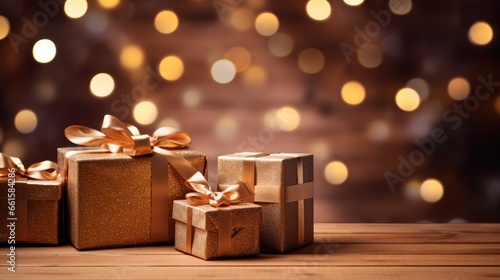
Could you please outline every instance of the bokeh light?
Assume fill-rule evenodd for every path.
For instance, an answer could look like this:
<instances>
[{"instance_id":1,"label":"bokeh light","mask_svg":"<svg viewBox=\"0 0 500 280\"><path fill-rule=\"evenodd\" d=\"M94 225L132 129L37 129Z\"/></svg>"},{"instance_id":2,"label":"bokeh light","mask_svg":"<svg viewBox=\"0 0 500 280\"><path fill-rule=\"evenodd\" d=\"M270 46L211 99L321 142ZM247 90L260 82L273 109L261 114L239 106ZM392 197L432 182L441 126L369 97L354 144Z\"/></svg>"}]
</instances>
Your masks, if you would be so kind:
<instances>
[{"instance_id":1,"label":"bokeh light","mask_svg":"<svg viewBox=\"0 0 500 280\"><path fill-rule=\"evenodd\" d=\"M225 84L231 82L234 78L236 74L236 69L233 63L230 61L226 59L216 61L212 66L211 69L211 74L213 79L218 83Z\"/></svg>"},{"instance_id":2,"label":"bokeh light","mask_svg":"<svg viewBox=\"0 0 500 280\"><path fill-rule=\"evenodd\" d=\"M493 29L487 22L481 21L473 24L470 28L468 32L468 37L471 43L477 45L486 45L492 41L493 37Z\"/></svg>"},{"instance_id":3,"label":"bokeh light","mask_svg":"<svg viewBox=\"0 0 500 280\"><path fill-rule=\"evenodd\" d=\"M121 1L119 0L98 0L99 5L104 8L107 9L111 9L115 8L119 5Z\"/></svg>"},{"instance_id":4,"label":"bokeh light","mask_svg":"<svg viewBox=\"0 0 500 280\"><path fill-rule=\"evenodd\" d=\"M383 57L382 52L378 46L372 45L371 44L366 46L359 49L357 55L358 56L358 60L362 66L366 67L367 68L373 68L377 67L382 63L383 59Z\"/></svg>"},{"instance_id":5,"label":"bokeh light","mask_svg":"<svg viewBox=\"0 0 500 280\"><path fill-rule=\"evenodd\" d=\"M231 27L238 31L247 31L251 29L253 25L254 21L254 14L252 10L244 7L238 7L229 13L229 18L228 23L229 23Z\"/></svg>"},{"instance_id":6,"label":"bokeh light","mask_svg":"<svg viewBox=\"0 0 500 280\"><path fill-rule=\"evenodd\" d=\"M135 69L141 66L144 60L144 54L141 48L135 45L127 45L121 50L120 55L120 62L122 66L128 69Z\"/></svg>"},{"instance_id":7,"label":"bokeh light","mask_svg":"<svg viewBox=\"0 0 500 280\"><path fill-rule=\"evenodd\" d=\"M327 160L331 155L331 151L328 142L324 140L320 139L321 140L316 140L310 145L309 152L313 154L314 156L314 160L322 162Z\"/></svg>"},{"instance_id":8,"label":"bokeh light","mask_svg":"<svg viewBox=\"0 0 500 280\"><path fill-rule=\"evenodd\" d=\"M272 110L266 113L264 117L264 125L270 128L275 131L292 131L298 128L300 124L300 115L298 111L292 107L286 106L278 109Z\"/></svg>"},{"instance_id":9,"label":"bokeh light","mask_svg":"<svg viewBox=\"0 0 500 280\"><path fill-rule=\"evenodd\" d=\"M233 138L237 135L238 131L238 124L234 118L230 117L223 117L217 121L215 131L216 129L216 135L219 139L224 140L229 140Z\"/></svg>"},{"instance_id":10,"label":"bokeh light","mask_svg":"<svg viewBox=\"0 0 500 280\"><path fill-rule=\"evenodd\" d=\"M259 87L265 85L267 81L267 72L265 68L257 65L254 65L244 72L243 76L243 80L246 85Z\"/></svg>"},{"instance_id":11,"label":"bokeh light","mask_svg":"<svg viewBox=\"0 0 500 280\"><path fill-rule=\"evenodd\" d=\"M390 11L397 15L405 15L409 13L411 11L412 7L412 0L389 0L388 6L389 6Z\"/></svg>"},{"instance_id":12,"label":"bokeh light","mask_svg":"<svg viewBox=\"0 0 500 280\"><path fill-rule=\"evenodd\" d=\"M36 128L38 123L38 119L36 115L33 111L28 109L25 109L18 112L15 117L14 122L16 128L19 132L27 134L33 132Z\"/></svg>"},{"instance_id":13,"label":"bokeh light","mask_svg":"<svg viewBox=\"0 0 500 280\"><path fill-rule=\"evenodd\" d=\"M331 184L335 185L339 185L343 183L347 180L348 175L348 171L347 167L343 162L339 161L333 161L329 163L325 167L324 171L324 175L327 181Z\"/></svg>"},{"instance_id":14,"label":"bokeh light","mask_svg":"<svg viewBox=\"0 0 500 280\"><path fill-rule=\"evenodd\" d=\"M264 12L260 14L256 18L255 22L255 26L256 30L260 35L265 36L270 36L276 33L279 27L279 21L277 17L272 13L268 12Z\"/></svg>"},{"instance_id":15,"label":"bokeh light","mask_svg":"<svg viewBox=\"0 0 500 280\"><path fill-rule=\"evenodd\" d=\"M500 116L500 96L498 96L495 98L494 105L495 110Z\"/></svg>"},{"instance_id":16,"label":"bokeh light","mask_svg":"<svg viewBox=\"0 0 500 280\"><path fill-rule=\"evenodd\" d=\"M348 5L352 6L356 6L360 5L365 1L363 0L343 0L345 4L346 3Z\"/></svg>"},{"instance_id":17,"label":"bokeh light","mask_svg":"<svg viewBox=\"0 0 500 280\"><path fill-rule=\"evenodd\" d=\"M201 95L200 91L194 88L188 88L190 89L185 90L182 97L183 104L187 107L191 108L195 108L196 107L200 104L201 100Z\"/></svg>"},{"instance_id":18,"label":"bokeh light","mask_svg":"<svg viewBox=\"0 0 500 280\"><path fill-rule=\"evenodd\" d=\"M4 144L2 150L3 153L13 156L17 157L22 158L25 156L26 152L26 148L24 144L20 140L16 139L9 139L4 142Z\"/></svg>"},{"instance_id":19,"label":"bokeh light","mask_svg":"<svg viewBox=\"0 0 500 280\"><path fill-rule=\"evenodd\" d=\"M304 50L299 54L298 61L299 68L304 72L308 74L314 74L320 72L323 68L325 64L325 58L323 54L320 50L313 48L309 48Z\"/></svg>"},{"instance_id":20,"label":"bokeh light","mask_svg":"<svg viewBox=\"0 0 500 280\"><path fill-rule=\"evenodd\" d=\"M286 33L278 32L270 38L268 44L268 48L271 53L272 54L277 57L284 57L288 55L292 52L293 48L293 41L291 37L287 34Z\"/></svg>"},{"instance_id":21,"label":"bokeh light","mask_svg":"<svg viewBox=\"0 0 500 280\"><path fill-rule=\"evenodd\" d=\"M404 88L400 90L396 93L395 99L396 103L399 108L404 111L413 111L418 108L418 107L420 103L420 99L418 93L414 90L410 88Z\"/></svg>"},{"instance_id":22,"label":"bokeh light","mask_svg":"<svg viewBox=\"0 0 500 280\"><path fill-rule=\"evenodd\" d=\"M234 65L236 69L237 72L241 72L244 71L250 67L251 61L251 56L250 52L246 49L242 47L233 47L229 49L224 53L224 58L231 61Z\"/></svg>"},{"instance_id":23,"label":"bokeh light","mask_svg":"<svg viewBox=\"0 0 500 280\"><path fill-rule=\"evenodd\" d=\"M10 31L10 24L9 20L5 17L0 15L0 40L1 40L8 36L8 35Z\"/></svg>"},{"instance_id":24,"label":"bokeh light","mask_svg":"<svg viewBox=\"0 0 500 280\"><path fill-rule=\"evenodd\" d=\"M420 200L421 196L420 193L421 182L416 180L408 180L404 186L403 192L405 197L409 200L412 201L416 201Z\"/></svg>"},{"instance_id":25,"label":"bokeh light","mask_svg":"<svg viewBox=\"0 0 500 280\"><path fill-rule=\"evenodd\" d=\"M109 24L109 20L108 15L104 12L100 10L91 10L84 19L84 24L85 26L90 32L98 34L104 31L108 28Z\"/></svg>"},{"instance_id":26,"label":"bokeh light","mask_svg":"<svg viewBox=\"0 0 500 280\"><path fill-rule=\"evenodd\" d=\"M363 86L363 85L356 81L349 81L344 84L341 90L341 96L344 102L345 102L350 105L357 105L363 102L365 98L365 90Z\"/></svg>"},{"instance_id":27,"label":"bokeh light","mask_svg":"<svg viewBox=\"0 0 500 280\"><path fill-rule=\"evenodd\" d=\"M367 134L369 139L376 142L386 141L390 133L390 127L388 123L384 121L380 120L375 120L370 122L367 128Z\"/></svg>"},{"instance_id":28,"label":"bokeh light","mask_svg":"<svg viewBox=\"0 0 500 280\"><path fill-rule=\"evenodd\" d=\"M306 5L306 12L309 17L314 20L321 21L325 20L329 18L331 14L331 7L328 1L324 0L310 0Z\"/></svg>"},{"instance_id":29,"label":"bokeh light","mask_svg":"<svg viewBox=\"0 0 500 280\"><path fill-rule=\"evenodd\" d=\"M413 78L407 82L406 87L414 89L419 95L422 101L428 98L429 94L429 85L424 79L420 78Z\"/></svg>"},{"instance_id":30,"label":"bokeh light","mask_svg":"<svg viewBox=\"0 0 500 280\"><path fill-rule=\"evenodd\" d=\"M439 201L442 197L444 193L444 189L442 183L439 181L435 179L431 178L423 182L420 188L420 194L423 200L427 202L432 203Z\"/></svg>"},{"instance_id":31,"label":"bokeh light","mask_svg":"<svg viewBox=\"0 0 500 280\"><path fill-rule=\"evenodd\" d=\"M35 85L33 93L34 99L42 103L48 103L54 100L56 96L56 89L55 84L48 80L43 80Z\"/></svg>"},{"instance_id":32,"label":"bokeh light","mask_svg":"<svg viewBox=\"0 0 500 280\"><path fill-rule=\"evenodd\" d=\"M158 125L158 128L163 127L172 127L179 130L181 129L180 124L176 119L172 118L165 118L160 121Z\"/></svg>"},{"instance_id":33,"label":"bokeh light","mask_svg":"<svg viewBox=\"0 0 500 280\"><path fill-rule=\"evenodd\" d=\"M48 39L41 39L34 44L32 53L35 60L40 63L47 63L53 60L56 54L56 47L54 43L50 40Z\"/></svg>"},{"instance_id":34,"label":"bokeh light","mask_svg":"<svg viewBox=\"0 0 500 280\"><path fill-rule=\"evenodd\" d=\"M108 96L113 92L115 85L114 78L113 80L112 76L106 73L98 73L91 79L90 84L90 90L93 95L97 97L104 97Z\"/></svg>"},{"instance_id":35,"label":"bokeh light","mask_svg":"<svg viewBox=\"0 0 500 280\"><path fill-rule=\"evenodd\" d=\"M85 0L67 0L64 5L64 11L67 16L75 19L84 16L87 11L88 7L87 1Z\"/></svg>"},{"instance_id":36,"label":"bokeh light","mask_svg":"<svg viewBox=\"0 0 500 280\"><path fill-rule=\"evenodd\" d=\"M465 78L461 77L454 77L448 84L448 88L447 86L449 96L455 100L461 100L466 99L470 92L470 85L468 81Z\"/></svg>"},{"instance_id":37,"label":"bokeh light","mask_svg":"<svg viewBox=\"0 0 500 280\"><path fill-rule=\"evenodd\" d=\"M163 10L157 14L154 21L155 27L156 28L158 32L165 34L169 34L173 32L178 28L179 22L177 15L172 11L170 10Z\"/></svg>"},{"instance_id":38,"label":"bokeh light","mask_svg":"<svg viewBox=\"0 0 500 280\"><path fill-rule=\"evenodd\" d=\"M169 81L173 81L177 80L183 75L184 69L184 63L179 57L171 55L173 56L167 56L160 61L159 66L158 65L160 75L166 80Z\"/></svg>"},{"instance_id":39,"label":"bokeh light","mask_svg":"<svg viewBox=\"0 0 500 280\"><path fill-rule=\"evenodd\" d=\"M137 123L144 125L148 125L152 123L157 119L158 111L158 110L155 104L149 101L143 101L138 103L137 103L133 111L133 116Z\"/></svg>"}]
</instances>

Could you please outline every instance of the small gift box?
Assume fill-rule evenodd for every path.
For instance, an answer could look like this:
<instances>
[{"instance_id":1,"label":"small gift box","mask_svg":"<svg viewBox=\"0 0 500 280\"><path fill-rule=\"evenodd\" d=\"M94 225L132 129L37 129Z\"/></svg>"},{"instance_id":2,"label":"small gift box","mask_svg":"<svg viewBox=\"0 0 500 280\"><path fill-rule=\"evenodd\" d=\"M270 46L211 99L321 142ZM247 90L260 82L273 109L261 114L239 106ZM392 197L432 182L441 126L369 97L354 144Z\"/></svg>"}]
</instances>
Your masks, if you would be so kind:
<instances>
[{"instance_id":1,"label":"small gift box","mask_svg":"<svg viewBox=\"0 0 500 280\"><path fill-rule=\"evenodd\" d=\"M0 227L0 243L5 243L11 245L16 245L22 243L52 245L57 245L61 238L61 227L60 227L62 187L62 180L57 174L58 166L54 162L48 161L33 164L26 170L18 158L8 156L4 154L0 154L0 197L7 203L3 203L0 212L0 220L7 222L6 226Z\"/></svg>"},{"instance_id":2,"label":"small gift box","mask_svg":"<svg viewBox=\"0 0 500 280\"><path fill-rule=\"evenodd\" d=\"M212 193L209 188L196 190L201 193L191 193L186 196L187 200L174 200L173 217L176 221L175 228L175 249L206 260L220 258L255 255L259 253L259 236L261 220L261 207L251 203L244 203L234 204L241 201L241 197L248 196L243 193L251 194L250 189L243 185L234 186L223 193Z\"/></svg>"},{"instance_id":3,"label":"small gift box","mask_svg":"<svg viewBox=\"0 0 500 280\"><path fill-rule=\"evenodd\" d=\"M253 188L255 195L254 199L255 203L262 206L262 220L260 248L264 251L277 252L285 252L309 244L313 243L313 197L314 193L313 178L313 154L287 153L258 153L246 152L220 156L218 160L218 182L219 190L224 190L229 185L239 181L243 181Z\"/></svg>"},{"instance_id":4,"label":"small gift box","mask_svg":"<svg viewBox=\"0 0 500 280\"><path fill-rule=\"evenodd\" d=\"M162 128L150 137L141 135L128 125L122 123L114 117L108 115L104 118L102 133L88 128L76 126L69 127L65 132L68 139L77 144L84 145L100 144L101 147L58 148L58 160L66 176L68 232L71 243L79 250L170 243L174 242L174 222L171 217L174 200L183 198L190 191L183 182L194 173L200 172L206 176L207 172L206 154L189 148L166 150L170 148L187 146L191 140L188 135L170 129ZM163 145L157 141L163 141Z\"/></svg>"}]
</instances>

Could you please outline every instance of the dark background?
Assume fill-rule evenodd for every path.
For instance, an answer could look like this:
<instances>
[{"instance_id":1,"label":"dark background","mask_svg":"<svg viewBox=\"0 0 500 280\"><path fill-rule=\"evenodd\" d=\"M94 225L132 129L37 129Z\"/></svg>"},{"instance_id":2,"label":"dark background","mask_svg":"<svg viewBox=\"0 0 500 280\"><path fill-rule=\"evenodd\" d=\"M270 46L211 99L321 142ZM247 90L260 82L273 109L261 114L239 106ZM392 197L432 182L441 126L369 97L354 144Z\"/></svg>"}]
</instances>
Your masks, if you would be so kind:
<instances>
[{"instance_id":1,"label":"dark background","mask_svg":"<svg viewBox=\"0 0 500 280\"><path fill-rule=\"evenodd\" d=\"M313 21L305 11L307 1L220 0L138 1L121 0L114 9L105 9L95 1L88 1L88 9L83 17L71 20L63 11L63 1L52 0L40 3L57 3L58 10L28 36L23 32L27 21L33 23L35 14L45 10L35 1L1 1L0 14L10 21L10 35L0 41L0 149L7 154L20 157L26 165L46 159L56 160L56 148L71 145L63 133L65 127L76 123L98 129L104 114L112 114L138 127L144 133L151 133L166 120L192 135L194 148L209 154L211 183L217 176L217 156L244 150L315 153L315 218L318 222L500 222L500 99L498 86L467 115L452 121L443 117L447 111L472 100L456 101L448 95L447 85L455 77L463 77L469 82L471 96L481 83L478 77L500 82L499 62L498 15L500 1L414 1L408 15L397 15L390 11L388 1L367 1L353 8L340 0L329 1L333 13L324 21ZM149 69L157 70L159 62L167 55L177 55L184 63L184 72L177 81L159 80L158 85L137 100L132 97L129 109L142 101L151 101L158 107L158 116L151 125L140 125L131 114L117 110L113 103L120 104L122 95L131 96L134 88L141 85ZM376 68L365 68L353 53L349 64L339 46L343 42L356 47L357 28L363 31L374 18L372 12L390 14L388 24L373 30L368 42L381 51L382 63ZM245 48L251 55L251 68L239 73L227 85L215 82L210 73L213 62L224 58L225 51L236 46ZM294 41L291 53L284 57L275 57L267 47L272 37L259 35L254 26L255 17L266 11L274 13L279 20L278 32L287 34ZM413 166L413 172L391 186L383 175L391 172L399 176L398 165L418 148L414 142L429 139L437 128L442 129L447 140L435 144L432 153ZM420 78L429 86L428 95L414 111L406 112L398 108L394 100L396 93L412 78ZM299 54L306 48L315 48L323 54L325 65L317 74L304 73L298 65ZM116 86L109 96L100 99L91 94L89 83L93 76L102 72L111 74ZM367 97L357 106L348 105L341 98L341 86L352 79L363 84ZM467 35L470 27L477 21L486 21L494 30L493 40L484 46L472 44ZM155 29L154 18L161 10L174 11L179 19L179 27L172 34L162 34ZM51 39L57 47L56 57L48 63L37 63L32 54L33 46L39 39ZM139 46L145 55L142 64L136 69L127 69L120 64L120 51L129 44ZM445 192L439 201L432 203L421 199L420 184L430 178L438 179ZM330 184L325 177L325 167L332 161L341 161L348 169L347 179L339 185ZM14 123L16 114L23 109L31 110L37 116L37 126L31 133L20 133ZM297 110L301 121L295 129L293 114L280 119L277 112L284 107ZM13 34L25 37L15 48L12 43ZM336 176L339 171L327 169L326 173ZM244 30L234 25L235 20L243 23ZM278 125L268 127L278 115ZM248 145L253 137L258 145ZM404 5L412 2L401 0Z\"/></svg>"}]
</instances>

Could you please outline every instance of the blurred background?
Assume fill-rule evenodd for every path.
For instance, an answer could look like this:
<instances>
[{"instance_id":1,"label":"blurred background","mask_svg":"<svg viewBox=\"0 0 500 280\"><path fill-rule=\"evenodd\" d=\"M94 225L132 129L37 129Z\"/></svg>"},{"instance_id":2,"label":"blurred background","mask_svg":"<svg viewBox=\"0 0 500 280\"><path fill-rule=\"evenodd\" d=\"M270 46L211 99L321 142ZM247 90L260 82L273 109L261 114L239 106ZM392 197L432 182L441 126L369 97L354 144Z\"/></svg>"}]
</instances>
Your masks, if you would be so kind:
<instances>
[{"instance_id":1,"label":"blurred background","mask_svg":"<svg viewBox=\"0 0 500 280\"><path fill-rule=\"evenodd\" d=\"M498 36L500 1L323 0L298 1L220 0L135 1L127 0L41 0L36 1L1 1L0 7L0 151L20 157L26 165L46 159L56 160L56 147L70 146L63 133L65 127L76 123L99 129L104 114L111 114L138 127L144 133L151 133L159 126L174 126L191 134L194 148L209 154L210 182L217 179L217 156L242 151L297 152L315 153L315 222L500 222L500 53Z\"/></svg>"}]
</instances>

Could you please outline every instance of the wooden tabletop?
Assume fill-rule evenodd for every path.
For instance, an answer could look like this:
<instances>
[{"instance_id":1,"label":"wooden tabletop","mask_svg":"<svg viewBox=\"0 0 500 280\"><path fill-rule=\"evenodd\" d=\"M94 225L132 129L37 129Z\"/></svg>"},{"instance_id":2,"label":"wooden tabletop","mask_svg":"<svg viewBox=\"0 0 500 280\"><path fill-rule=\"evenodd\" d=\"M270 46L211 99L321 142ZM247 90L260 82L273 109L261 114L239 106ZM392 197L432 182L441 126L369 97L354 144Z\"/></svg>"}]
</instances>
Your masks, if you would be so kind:
<instances>
[{"instance_id":1,"label":"wooden tabletop","mask_svg":"<svg viewBox=\"0 0 500 280\"><path fill-rule=\"evenodd\" d=\"M315 225L315 243L304 248L285 254L261 254L254 257L239 259L204 261L177 251L171 246L140 247L86 251L78 251L69 245L54 247L16 247L16 273L8 272L6 261L6 248L1 248L0 279L218 279L417 279L445 279L452 280L475 279L500 279L500 224L328 224L320 223Z\"/></svg>"}]
</instances>

